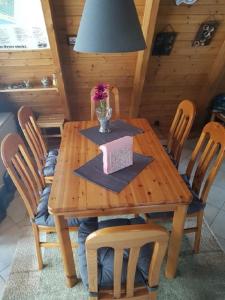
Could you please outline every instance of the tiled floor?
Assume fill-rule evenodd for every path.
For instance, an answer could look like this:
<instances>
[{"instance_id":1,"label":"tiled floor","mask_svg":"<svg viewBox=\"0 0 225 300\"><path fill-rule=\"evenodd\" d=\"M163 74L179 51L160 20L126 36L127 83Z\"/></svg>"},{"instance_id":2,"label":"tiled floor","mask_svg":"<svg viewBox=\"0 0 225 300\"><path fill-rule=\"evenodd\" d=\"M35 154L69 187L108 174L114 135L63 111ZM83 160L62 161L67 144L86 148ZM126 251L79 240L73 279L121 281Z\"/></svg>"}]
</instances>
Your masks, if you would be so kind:
<instances>
[{"instance_id":1,"label":"tiled floor","mask_svg":"<svg viewBox=\"0 0 225 300\"><path fill-rule=\"evenodd\" d=\"M21 228L24 226L29 226L29 219L26 214L24 206L18 194L16 194L15 198L10 205L7 212L7 216L0 225L0 300L2 297L4 287L10 272L13 259L20 235ZM225 162L224 162L209 195L207 205L205 211L205 218L216 236L218 241L225 252ZM186 145L182 155L182 161L179 169L180 173L184 173L187 164L196 141L197 140L189 140Z\"/></svg>"},{"instance_id":2,"label":"tiled floor","mask_svg":"<svg viewBox=\"0 0 225 300\"><path fill-rule=\"evenodd\" d=\"M20 237L20 233L22 226L29 225L29 220L26 213L23 203L18 194L16 194L7 211L7 217L1 222L0 227L0 300L4 291L4 287L10 273L11 267L13 260L17 243Z\"/></svg>"}]
</instances>

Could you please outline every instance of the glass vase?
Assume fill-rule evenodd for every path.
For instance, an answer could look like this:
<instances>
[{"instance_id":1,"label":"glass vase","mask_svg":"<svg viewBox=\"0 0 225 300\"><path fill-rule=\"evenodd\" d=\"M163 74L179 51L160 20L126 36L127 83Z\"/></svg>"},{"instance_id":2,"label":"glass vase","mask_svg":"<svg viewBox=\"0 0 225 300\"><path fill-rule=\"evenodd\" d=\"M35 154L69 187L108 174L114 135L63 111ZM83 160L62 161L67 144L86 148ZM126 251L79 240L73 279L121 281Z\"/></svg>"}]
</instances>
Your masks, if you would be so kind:
<instances>
[{"instance_id":1,"label":"glass vase","mask_svg":"<svg viewBox=\"0 0 225 300\"><path fill-rule=\"evenodd\" d=\"M111 107L107 107L103 108L102 107L98 107L97 109L96 107L96 114L100 124L99 132L102 133L109 133L111 131L109 125L109 121L112 115L112 109Z\"/></svg>"}]
</instances>

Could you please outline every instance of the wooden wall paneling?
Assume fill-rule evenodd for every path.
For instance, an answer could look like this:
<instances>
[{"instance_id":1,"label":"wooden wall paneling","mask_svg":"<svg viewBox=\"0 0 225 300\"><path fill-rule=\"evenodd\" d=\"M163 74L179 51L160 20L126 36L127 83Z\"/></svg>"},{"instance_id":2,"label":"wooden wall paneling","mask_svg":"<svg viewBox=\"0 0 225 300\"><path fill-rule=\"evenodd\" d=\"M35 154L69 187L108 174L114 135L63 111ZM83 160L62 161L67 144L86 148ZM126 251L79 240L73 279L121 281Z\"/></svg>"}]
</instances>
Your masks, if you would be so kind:
<instances>
[{"instance_id":1,"label":"wooden wall paneling","mask_svg":"<svg viewBox=\"0 0 225 300\"><path fill-rule=\"evenodd\" d=\"M155 34L163 30L167 24L171 24L178 34L171 55L158 57L151 56L146 68L144 79L144 85L140 103L139 115L146 118L153 124L158 120L161 130L167 132L179 102L186 97L196 102L197 107L202 108L201 112L204 118L206 110L201 103L206 104L213 96L209 96L208 91L204 92L207 96L201 95L206 83L213 83L212 77L216 70L221 66L221 72L214 84L215 93L224 92L225 75L222 76L221 60L218 60L219 50L222 46L225 38L225 0L199 0L193 6L184 5L176 6L173 0L160 0L158 15L156 21ZM72 118L76 120L84 120L90 118L90 108L89 93L91 88L98 82L108 82L119 87L120 94L122 115L129 113L134 80L136 75L137 53L109 54L87 54L74 52L72 47L67 45L66 36L77 32L85 0L52 0L51 5L51 10L58 48L36 51L24 51L0 52L0 82L4 85L29 79L36 84L40 84L40 79L53 74L58 67L55 63L54 53L51 51L57 50L60 57L66 91ZM1 93L0 97L4 104L10 103L15 111L21 104L30 105L35 112L43 114L51 113L54 105L54 112L64 113L65 105L61 98L61 93L53 91L32 92ZM192 41L201 23L211 18L220 21L220 25L210 45L206 47L192 48ZM143 0L134 0L140 20L143 24L144 9L147 2ZM219 62L216 68L216 60Z\"/></svg>"},{"instance_id":2,"label":"wooden wall paneling","mask_svg":"<svg viewBox=\"0 0 225 300\"><path fill-rule=\"evenodd\" d=\"M145 5L142 26L143 33L146 41L147 48L143 51L139 51L138 53L134 78L133 89L131 99L130 112L130 116L137 117L139 113L139 107L141 102L141 98L145 80L146 73L148 66L149 59L151 51L152 42L155 30L155 26L157 18L158 11L159 5L160 0L146 0Z\"/></svg>"},{"instance_id":3,"label":"wooden wall paneling","mask_svg":"<svg viewBox=\"0 0 225 300\"><path fill-rule=\"evenodd\" d=\"M200 125L203 125L204 120L204 116L206 116L206 112L211 101L213 96L215 96L216 93L219 89L219 85L222 80L223 84L223 92L225 92L224 78L225 74L225 39L213 64L208 73L207 80L205 81L200 93L198 101L198 111L199 119L201 120Z\"/></svg>"},{"instance_id":4,"label":"wooden wall paneling","mask_svg":"<svg viewBox=\"0 0 225 300\"><path fill-rule=\"evenodd\" d=\"M71 0L55 0L53 3L54 17L57 35L59 42L59 48L62 59L62 66L64 73L66 86L68 87L68 97L71 108L72 117L76 120L84 120L90 118L90 98L89 100L90 89L99 82L106 82L118 86L121 97L121 110L122 114L128 114L131 96L131 92L136 65L137 53L98 54L80 53L73 52L73 47L67 45L66 36L68 35L72 35L77 32L81 16L83 10L84 0L79 0L75 1ZM143 15L145 0L134 0L141 20Z\"/></svg>"},{"instance_id":5,"label":"wooden wall paneling","mask_svg":"<svg viewBox=\"0 0 225 300\"><path fill-rule=\"evenodd\" d=\"M64 111L65 117L65 118L70 120L71 118L70 108L69 105L65 88L64 79L61 65L60 56L58 48L57 39L55 32L55 29L52 14L52 0L41 0L47 30L51 49L54 63L56 72L57 83L60 95L61 95L62 103Z\"/></svg>"},{"instance_id":6,"label":"wooden wall paneling","mask_svg":"<svg viewBox=\"0 0 225 300\"><path fill-rule=\"evenodd\" d=\"M156 33L163 30L167 24L171 24L178 34L172 51L170 56L160 56L162 57L151 56L146 74L140 109L140 116L148 118L151 124L157 123L165 134L167 133L169 128L178 104L183 99L188 98L195 102L198 108L201 106L199 96L208 79L209 74L212 73L212 67L218 55L219 50L223 43L225 35L225 2L221 0L201 0L190 6L186 5L176 6L173 1L165 0L161 0L160 3L156 27ZM210 45L206 47L192 48L192 42L201 23L211 18L220 21L220 25ZM207 111L203 109L203 116ZM199 122L199 117L196 121Z\"/></svg>"}]
</instances>

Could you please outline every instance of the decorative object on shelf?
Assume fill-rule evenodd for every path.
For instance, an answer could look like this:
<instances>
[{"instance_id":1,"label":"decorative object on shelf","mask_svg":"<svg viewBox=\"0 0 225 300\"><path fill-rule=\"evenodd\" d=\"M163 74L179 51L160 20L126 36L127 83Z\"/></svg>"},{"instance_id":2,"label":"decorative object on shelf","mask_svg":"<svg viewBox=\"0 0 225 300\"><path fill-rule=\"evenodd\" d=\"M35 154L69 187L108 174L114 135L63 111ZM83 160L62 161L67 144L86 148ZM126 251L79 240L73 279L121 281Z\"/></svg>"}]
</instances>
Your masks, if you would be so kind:
<instances>
[{"instance_id":1,"label":"decorative object on shelf","mask_svg":"<svg viewBox=\"0 0 225 300\"><path fill-rule=\"evenodd\" d=\"M98 148L103 151L103 170L105 174L110 174L127 167L132 165L133 163L133 137L129 136L125 136L125 137L120 138L108 143L102 145Z\"/></svg>"},{"instance_id":2,"label":"decorative object on shelf","mask_svg":"<svg viewBox=\"0 0 225 300\"><path fill-rule=\"evenodd\" d=\"M84 7L75 45L74 50L78 52L97 53L111 53L132 52L146 49L146 45L139 20L135 5L133 0L103 0L86 0Z\"/></svg>"},{"instance_id":3,"label":"decorative object on shelf","mask_svg":"<svg viewBox=\"0 0 225 300\"><path fill-rule=\"evenodd\" d=\"M176 5L179 5L183 3L183 4L192 5L199 0L174 0L176 1Z\"/></svg>"},{"instance_id":4,"label":"decorative object on shelf","mask_svg":"<svg viewBox=\"0 0 225 300\"><path fill-rule=\"evenodd\" d=\"M57 80L56 75L54 72L52 75L52 85L53 87L57 86Z\"/></svg>"},{"instance_id":5,"label":"decorative object on shelf","mask_svg":"<svg viewBox=\"0 0 225 300\"><path fill-rule=\"evenodd\" d=\"M27 88L25 82L23 81L24 82L15 83L7 85L6 89L10 89L8 90L15 89L22 89Z\"/></svg>"},{"instance_id":6,"label":"decorative object on shelf","mask_svg":"<svg viewBox=\"0 0 225 300\"><path fill-rule=\"evenodd\" d=\"M92 101L98 102L99 105L98 106L96 109L96 114L100 124L99 132L104 133L109 133L110 131L109 125L109 121L112 115L112 109L113 108L109 107L109 84L107 84L101 83L103 84L99 84L94 88L94 92L92 97Z\"/></svg>"},{"instance_id":7,"label":"decorative object on shelf","mask_svg":"<svg viewBox=\"0 0 225 300\"><path fill-rule=\"evenodd\" d=\"M30 88L31 86L30 81L28 80L24 80L23 83L24 83L26 88Z\"/></svg>"},{"instance_id":8,"label":"decorative object on shelf","mask_svg":"<svg viewBox=\"0 0 225 300\"><path fill-rule=\"evenodd\" d=\"M76 42L77 35L67 35L67 44L70 46L74 46Z\"/></svg>"},{"instance_id":9,"label":"decorative object on shelf","mask_svg":"<svg viewBox=\"0 0 225 300\"><path fill-rule=\"evenodd\" d=\"M43 77L41 80L42 86L45 87L49 87L49 81L48 77Z\"/></svg>"},{"instance_id":10,"label":"decorative object on shelf","mask_svg":"<svg viewBox=\"0 0 225 300\"><path fill-rule=\"evenodd\" d=\"M173 25L168 24L164 29L162 32L157 33L153 46L152 55L156 56L169 55L170 55L171 52L176 38L177 34L174 30L172 26ZM172 31L166 31L167 29L168 28Z\"/></svg>"},{"instance_id":11,"label":"decorative object on shelf","mask_svg":"<svg viewBox=\"0 0 225 300\"><path fill-rule=\"evenodd\" d=\"M215 20L211 21L208 21L201 24L199 29L194 40L192 44L193 47L205 46L209 45L219 25L219 22Z\"/></svg>"}]
</instances>

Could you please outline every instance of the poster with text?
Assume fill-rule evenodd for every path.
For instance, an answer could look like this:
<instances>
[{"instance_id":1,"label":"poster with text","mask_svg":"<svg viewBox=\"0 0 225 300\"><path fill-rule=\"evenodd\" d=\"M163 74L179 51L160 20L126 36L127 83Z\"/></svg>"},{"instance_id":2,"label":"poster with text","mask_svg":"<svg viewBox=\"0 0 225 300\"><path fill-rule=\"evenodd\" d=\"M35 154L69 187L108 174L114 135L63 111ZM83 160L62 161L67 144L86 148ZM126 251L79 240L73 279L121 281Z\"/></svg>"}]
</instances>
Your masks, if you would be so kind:
<instances>
[{"instance_id":1,"label":"poster with text","mask_svg":"<svg viewBox=\"0 0 225 300\"><path fill-rule=\"evenodd\" d=\"M0 0L0 51L26 50L30 50L45 49L49 48L49 43L42 8L40 0Z\"/></svg>"}]
</instances>

